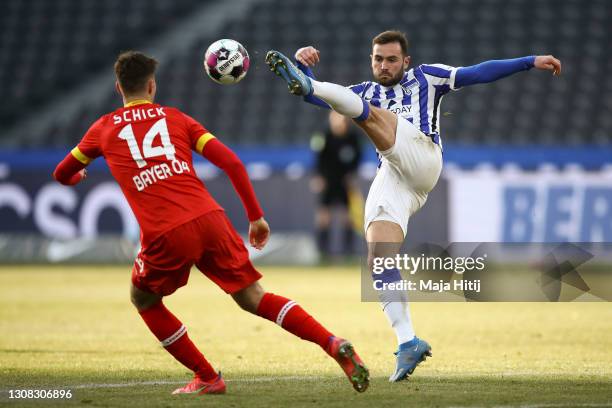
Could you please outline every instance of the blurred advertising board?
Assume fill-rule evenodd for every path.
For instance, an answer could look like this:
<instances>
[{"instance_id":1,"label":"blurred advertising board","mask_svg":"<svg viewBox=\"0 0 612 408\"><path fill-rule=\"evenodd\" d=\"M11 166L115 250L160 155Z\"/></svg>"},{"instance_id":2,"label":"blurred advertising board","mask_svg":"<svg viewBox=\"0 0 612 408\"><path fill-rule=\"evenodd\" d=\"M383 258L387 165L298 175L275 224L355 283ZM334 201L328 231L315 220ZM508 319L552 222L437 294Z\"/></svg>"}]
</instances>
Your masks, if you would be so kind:
<instances>
[{"instance_id":1,"label":"blurred advertising board","mask_svg":"<svg viewBox=\"0 0 612 408\"><path fill-rule=\"evenodd\" d=\"M549 168L526 172L513 168L503 170L485 169L466 171L460 170L446 171L449 184L449 237L451 242L500 242L517 243L540 242L612 242L612 171L585 172L579 169L558 170Z\"/></svg>"}]
</instances>

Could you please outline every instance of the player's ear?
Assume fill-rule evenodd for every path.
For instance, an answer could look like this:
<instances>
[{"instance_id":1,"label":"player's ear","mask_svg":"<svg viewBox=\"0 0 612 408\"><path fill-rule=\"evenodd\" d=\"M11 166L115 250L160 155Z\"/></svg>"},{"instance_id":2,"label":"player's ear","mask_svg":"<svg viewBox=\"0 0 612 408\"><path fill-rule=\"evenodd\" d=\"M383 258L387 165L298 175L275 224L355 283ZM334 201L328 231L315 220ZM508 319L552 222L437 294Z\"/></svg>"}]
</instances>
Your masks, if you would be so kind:
<instances>
[{"instance_id":1,"label":"player's ear","mask_svg":"<svg viewBox=\"0 0 612 408\"><path fill-rule=\"evenodd\" d=\"M123 97L123 93L121 89L118 81L115 81L115 88L118 93Z\"/></svg>"},{"instance_id":2,"label":"player's ear","mask_svg":"<svg viewBox=\"0 0 612 408\"><path fill-rule=\"evenodd\" d=\"M404 69L405 71L408 67L409 66L411 57L408 55L404 57Z\"/></svg>"},{"instance_id":3,"label":"player's ear","mask_svg":"<svg viewBox=\"0 0 612 408\"><path fill-rule=\"evenodd\" d=\"M148 91L149 95L154 95L156 92L156 83L154 78L150 78L148 82Z\"/></svg>"}]
</instances>

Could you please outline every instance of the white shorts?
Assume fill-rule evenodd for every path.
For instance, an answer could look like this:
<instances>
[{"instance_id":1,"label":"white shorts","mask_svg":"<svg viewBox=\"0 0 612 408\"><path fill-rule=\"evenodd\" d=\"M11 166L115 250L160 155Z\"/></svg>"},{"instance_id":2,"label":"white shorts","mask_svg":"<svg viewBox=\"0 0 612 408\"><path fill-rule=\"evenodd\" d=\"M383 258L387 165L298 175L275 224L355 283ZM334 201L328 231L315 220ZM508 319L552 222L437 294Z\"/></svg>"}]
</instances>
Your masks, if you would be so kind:
<instances>
[{"instance_id":1,"label":"white shorts","mask_svg":"<svg viewBox=\"0 0 612 408\"><path fill-rule=\"evenodd\" d=\"M396 140L394 146L385 151L379 151L382 163L372 183L366 200L364 225L366 232L370 222L383 220L398 224L406 237L409 218L425 204L429 192L433 189L437 182L442 168L442 154L440 146L434 143L431 138L425 135L405 119L399 117L396 132Z\"/></svg>"}]
</instances>

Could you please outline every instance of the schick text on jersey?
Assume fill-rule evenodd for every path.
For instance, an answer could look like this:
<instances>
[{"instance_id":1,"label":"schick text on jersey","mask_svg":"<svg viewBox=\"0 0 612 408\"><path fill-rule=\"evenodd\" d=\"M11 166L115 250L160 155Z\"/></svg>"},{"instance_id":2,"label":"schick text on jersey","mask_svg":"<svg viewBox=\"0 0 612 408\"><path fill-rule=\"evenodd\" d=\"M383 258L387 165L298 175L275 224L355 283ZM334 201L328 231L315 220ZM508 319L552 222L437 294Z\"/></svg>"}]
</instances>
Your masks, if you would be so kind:
<instances>
[{"instance_id":1,"label":"schick text on jersey","mask_svg":"<svg viewBox=\"0 0 612 408\"><path fill-rule=\"evenodd\" d=\"M122 114L117 114L113 115L113 123L117 125L125 122L126 123L155 118L161 117L165 117L166 115L163 110L163 107L152 107L148 108L127 109L122 112Z\"/></svg>"}]
</instances>

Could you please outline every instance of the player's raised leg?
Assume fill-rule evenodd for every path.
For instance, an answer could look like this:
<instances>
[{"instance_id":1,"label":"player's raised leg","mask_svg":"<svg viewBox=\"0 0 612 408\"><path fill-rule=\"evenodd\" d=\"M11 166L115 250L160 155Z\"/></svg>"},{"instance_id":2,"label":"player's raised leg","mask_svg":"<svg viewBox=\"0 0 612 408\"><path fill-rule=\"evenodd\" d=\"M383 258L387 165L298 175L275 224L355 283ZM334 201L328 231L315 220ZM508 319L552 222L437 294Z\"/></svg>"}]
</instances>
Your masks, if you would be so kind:
<instances>
[{"instance_id":1,"label":"player's raised leg","mask_svg":"<svg viewBox=\"0 0 612 408\"><path fill-rule=\"evenodd\" d=\"M162 296L142 290L132 284L131 291L131 300L151 332L157 337L161 344L172 356L195 374L193 380L184 387L175 390L172 394L223 394L227 390L221 374L217 373L189 338L185 326L163 305Z\"/></svg>"},{"instance_id":2,"label":"player's raised leg","mask_svg":"<svg viewBox=\"0 0 612 408\"><path fill-rule=\"evenodd\" d=\"M384 151L394 146L397 123L397 116L393 113L386 110L374 107L349 89L338 84L317 81L305 75L288 57L277 51L269 51L266 57L266 61L270 68L287 82L290 92L296 95L306 96L313 95L327 103L335 111L354 120L366 133L378 150Z\"/></svg>"},{"instance_id":3,"label":"player's raised leg","mask_svg":"<svg viewBox=\"0 0 612 408\"><path fill-rule=\"evenodd\" d=\"M349 341L335 336L293 300L271 293L265 292L259 283L255 282L249 286L231 295L241 308L275 323L284 329L301 338L319 345L324 351L338 362L356 391L361 392L365 391L369 384L369 371L358 355Z\"/></svg>"}]
</instances>

